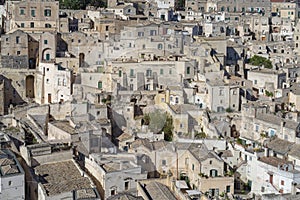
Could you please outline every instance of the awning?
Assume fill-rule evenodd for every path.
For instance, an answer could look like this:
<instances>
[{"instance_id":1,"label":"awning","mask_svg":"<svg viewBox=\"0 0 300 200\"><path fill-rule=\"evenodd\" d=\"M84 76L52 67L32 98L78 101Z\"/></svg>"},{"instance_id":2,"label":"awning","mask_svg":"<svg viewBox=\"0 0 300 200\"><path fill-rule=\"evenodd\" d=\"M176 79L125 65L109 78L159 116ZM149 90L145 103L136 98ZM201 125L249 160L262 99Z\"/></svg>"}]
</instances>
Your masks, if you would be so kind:
<instances>
[{"instance_id":1,"label":"awning","mask_svg":"<svg viewBox=\"0 0 300 200\"><path fill-rule=\"evenodd\" d=\"M188 189L189 187L187 185L186 181L182 180L180 181L176 181L175 185L176 185L177 188L182 189Z\"/></svg>"},{"instance_id":2,"label":"awning","mask_svg":"<svg viewBox=\"0 0 300 200\"><path fill-rule=\"evenodd\" d=\"M189 196L200 195L201 195L201 192L197 190L186 190L186 191Z\"/></svg>"}]
</instances>

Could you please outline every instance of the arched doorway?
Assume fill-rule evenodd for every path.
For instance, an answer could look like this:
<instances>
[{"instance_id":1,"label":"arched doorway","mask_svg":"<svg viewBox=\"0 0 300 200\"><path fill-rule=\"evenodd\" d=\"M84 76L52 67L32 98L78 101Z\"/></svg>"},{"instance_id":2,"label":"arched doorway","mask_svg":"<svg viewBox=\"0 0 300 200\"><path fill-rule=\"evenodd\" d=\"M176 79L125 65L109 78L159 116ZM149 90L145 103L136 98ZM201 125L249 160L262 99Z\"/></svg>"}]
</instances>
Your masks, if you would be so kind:
<instances>
[{"instance_id":1,"label":"arched doorway","mask_svg":"<svg viewBox=\"0 0 300 200\"><path fill-rule=\"evenodd\" d=\"M26 78L26 97L30 98L34 98L34 76L32 75L28 75Z\"/></svg>"}]
</instances>

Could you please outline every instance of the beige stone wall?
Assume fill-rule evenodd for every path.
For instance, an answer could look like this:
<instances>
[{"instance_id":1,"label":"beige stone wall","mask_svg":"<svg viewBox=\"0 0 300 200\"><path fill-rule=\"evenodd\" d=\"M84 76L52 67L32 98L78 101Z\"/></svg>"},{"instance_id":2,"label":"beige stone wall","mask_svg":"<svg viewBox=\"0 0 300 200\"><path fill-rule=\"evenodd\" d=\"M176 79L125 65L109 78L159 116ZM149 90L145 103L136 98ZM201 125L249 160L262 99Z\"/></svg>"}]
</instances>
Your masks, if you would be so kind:
<instances>
[{"instance_id":1,"label":"beige stone wall","mask_svg":"<svg viewBox=\"0 0 300 200\"><path fill-rule=\"evenodd\" d=\"M22 56L26 56L28 59L28 35L22 31L19 30L12 33L4 35L1 36L1 55L6 56L16 56L14 55Z\"/></svg>"},{"instance_id":2,"label":"beige stone wall","mask_svg":"<svg viewBox=\"0 0 300 200\"><path fill-rule=\"evenodd\" d=\"M68 133L67 132L62 130L55 126L50 123L48 123L48 139L51 140L67 140L71 141L72 135Z\"/></svg>"},{"instance_id":3,"label":"beige stone wall","mask_svg":"<svg viewBox=\"0 0 300 200\"><path fill-rule=\"evenodd\" d=\"M20 28L26 31L39 31L43 29L54 30L58 28L59 6L59 2L54 0L46 1L40 1L42 0L34 1L28 1L22 0L24 1L14 1L9 7L8 11L11 15L10 25L10 29ZM50 10L49 12L50 16L45 15L45 10ZM51 28L44 28L47 26L51 26ZM32 28L32 22L35 25Z\"/></svg>"},{"instance_id":4,"label":"beige stone wall","mask_svg":"<svg viewBox=\"0 0 300 200\"><path fill-rule=\"evenodd\" d=\"M293 103L295 105L294 108L299 111L300 111L300 95L297 95L291 92L289 92L289 103Z\"/></svg>"},{"instance_id":5,"label":"beige stone wall","mask_svg":"<svg viewBox=\"0 0 300 200\"><path fill-rule=\"evenodd\" d=\"M229 186L230 188L230 193L233 194L234 192L234 178L232 177L215 177L213 178L200 178L199 181L200 185L199 190L202 192L206 192L210 190L208 189L219 189L219 194L221 194L223 192L227 193L226 191L226 187Z\"/></svg>"}]
</instances>

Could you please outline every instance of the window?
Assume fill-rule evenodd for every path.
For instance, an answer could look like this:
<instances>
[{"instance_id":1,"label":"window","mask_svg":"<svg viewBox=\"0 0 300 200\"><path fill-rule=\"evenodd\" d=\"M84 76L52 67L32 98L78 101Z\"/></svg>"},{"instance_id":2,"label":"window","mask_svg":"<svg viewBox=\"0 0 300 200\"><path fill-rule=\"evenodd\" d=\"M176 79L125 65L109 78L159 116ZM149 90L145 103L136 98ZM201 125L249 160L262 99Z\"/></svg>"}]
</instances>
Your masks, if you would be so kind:
<instances>
[{"instance_id":1,"label":"window","mask_svg":"<svg viewBox=\"0 0 300 200\"><path fill-rule=\"evenodd\" d=\"M130 75L131 77L134 76L134 69L130 69Z\"/></svg>"},{"instance_id":2,"label":"window","mask_svg":"<svg viewBox=\"0 0 300 200\"><path fill-rule=\"evenodd\" d=\"M269 135L270 137L275 136L276 133L275 130L271 129L269 131Z\"/></svg>"},{"instance_id":3,"label":"window","mask_svg":"<svg viewBox=\"0 0 300 200\"><path fill-rule=\"evenodd\" d=\"M122 70L119 70L119 75L118 73L119 77L122 77Z\"/></svg>"},{"instance_id":4,"label":"window","mask_svg":"<svg viewBox=\"0 0 300 200\"><path fill-rule=\"evenodd\" d=\"M228 186L230 185L226 186L226 192L229 193L230 193L230 186Z\"/></svg>"},{"instance_id":5,"label":"window","mask_svg":"<svg viewBox=\"0 0 300 200\"><path fill-rule=\"evenodd\" d=\"M44 44L47 45L48 43L48 41L46 40L44 40Z\"/></svg>"},{"instance_id":6,"label":"window","mask_svg":"<svg viewBox=\"0 0 300 200\"><path fill-rule=\"evenodd\" d=\"M34 28L34 22L31 22L30 25L31 28Z\"/></svg>"},{"instance_id":7,"label":"window","mask_svg":"<svg viewBox=\"0 0 300 200\"><path fill-rule=\"evenodd\" d=\"M31 16L34 17L36 16L35 11L33 8L31 11Z\"/></svg>"},{"instance_id":8,"label":"window","mask_svg":"<svg viewBox=\"0 0 300 200\"><path fill-rule=\"evenodd\" d=\"M20 38L18 35L16 38L16 44L19 44Z\"/></svg>"},{"instance_id":9,"label":"window","mask_svg":"<svg viewBox=\"0 0 300 200\"><path fill-rule=\"evenodd\" d=\"M51 16L51 10L49 9L45 9L44 12L44 16L49 17Z\"/></svg>"},{"instance_id":10,"label":"window","mask_svg":"<svg viewBox=\"0 0 300 200\"><path fill-rule=\"evenodd\" d=\"M160 75L163 75L164 71L163 73L163 69L160 69Z\"/></svg>"},{"instance_id":11,"label":"window","mask_svg":"<svg viewBox=\"0 0 300 200\"><path fill-rule=\"evenodd\" d=\"M156 35L156 30L150 30L150 36L152 36Z\"/></svg>"},{"instance_id":12,"label":"window","mask_svg":"<svg viewBox=\"0 0 300 200\"><path fill-rule=\"evenodd\" d=\"M162 165L166 166L164 165L166 165L166 160L162 160Z\"/></svg>"},{"instance_id":13,"label":"window","mask_svg":"<svg viewBox=\"0 0 300 200\"><path fill-rule=\"evenodd\" d=\"M254 80L254 84L257 84L257 80Z\"/></svg>"},{"instance_id":14,"label":"window","mask_svg":"<svg viewBox=\"0 0 300 200\"><path fill-rule=\"evenodd\" d=\"M25 26L25 24L23 23L21 23L21 28L24 28Z\"/></svg>"},{"instance_id":15,"label":"window","mask_svg":"<svg viewBox=\"0 0 300 200\"><path fill-rule=\"evenodd\" d=\"M98 89L102 89L102 81L99 81L98 84Z\"/></svg>"},{"instance_id":16,"label":"window","mask_svg":"<svg viewBox=\"0 0 300 200\"><path fill-rule=\"evenodd\" d=\"M12 181L9 181L8 183L9 187L12 183Z\"/></svg>"},{"instance_id":17,"label":"window","mask_svg":"<svg viewBox=\"0 0 300 200\"><path fill-rule=\"evenodd\" d=\"M224 91L225 90L221 89L219 91L219 96L224 96Z\"/></svg>"},{"instance_id":18,"label":"window","mask_svg":"<svg viewBox=\"0 0 300 200\"><path fill-rule=\"evenodd\" d=\"M81 40L78 40L78 43L81 43Z\"/></svg>"},{"instance_id":19,"label":"window","mask_svg":"<svg viewBox=\"0 0 300 200\"><path fill-rule=\"evenodd\" d=\"M129 189L129 181L125 181L124 187L126 191L127 190Z\"/></svg>"},{"instance_id":20,"label":"window","mask_svg":"<svg viewBox=\"0 0 300 200\"><path fill-rule=\"evenodd\" d=\"M49 61L50 59L50 54L48 52L46 55L46 60Z\"/></svg>"},{"instance_id":21,"label":"window","mask_svg":"<svg viewBox=\"0 0 300 200\"><path fill-rule=\"evenodd\" d=\"M162 44L158 44L158 49L161 50L163 49L163 45Z\"/></svg>"},{"instance_id":22,"label":"window","mask_svg":"<svg viewBox=\"0 0 300 200\"><path fill-rule=\"evenodd\" d=\"M146 72L146 76L148 77L152 76L152 70L150 69L149 68Z\"/></svg>"},{"instance_id":23,"label":"window","mask_svg":"<svg viewBox=\"0 0 300 200\"><path fill-rule=\"evenodd\" d=\"M107 26L109 25L105 26L105 31L109 31L109 26Z\"/></svg>"},{"instance_id":24,"label":"window","mask_svg":"<svg viewBox=\"0 0 300 200\"><path fill-rule=\"evenodd\" d=\"M214 169L213 169L211 170L210 171L210 177L217 177L218 175L218 171Z\"/></svg>"},{"instance_id":25,"label":"window","mask_svg":"<svg viewBox=\"0 0 300 200\"><path fill-rule=\"evenodd\" d=\"M138 37L143 37L144 36L144 32L138 32Z\"/></svg>"},{"instance_id":26,"label":"window","mask_svg":"<svg viewBox=\"0 0 300 200\"><path fill-rule=\"evenodd\" d=\"M20 15L25 15L25 10L26 9L22 8L20 10Z\"/></svg>"},{"instance_id":27,"label":"window","mask_svg":"<svg viewBox=\"0 0 300 200\"><path fill-rule=\"evenodd\" d=\"M66 80L67 79L63 79L63 86L66 86L67 85Z\"/></svg>"},{"instance_id":28,"label":"window","mask_svg":"<svg viewBox=\"0 0 300 200\"><path fill-rule=\"evenodd\" d=\"M59 77L57 83L59 87L61 84L60 78Z\"/></svg>"},{"instance_id":29,"label":"window","mask_svg":"<svg viewBox=\"0 0 300 200\"><path fill-rule=\"evenodd\" d=\"M45 28L51 28L52 27L51 24L47 23L45 24Z\"/></svg>"},{"instance_id":30,"label":"window","mask_svg":"<svg viewBox=\"0 0 300 200\"><path fill-rule=\"evenodd\" d=\"M255 131L258 132L259 130L259 125L255 125Z\"/></svg>"},{"instance_id":31,"label":"window","mask_svg":"<svg viewBox=\"0 0 300 200\"><path fill-rule=\"evenodd\" d=\"M187 73L189 76L190 72L190 67L187 67Z\"/></svg>"},{"instance_id":32,"label":"window","mask_svg":"<svg viewBox=\"0 0 300 200\"><path fill-rule=\"evenodd\" d=\"M111 189L111 196L115 195L116 193L115 189Z\"/></svg>"},{"instance_id":33,"label":"window","mask_svg":"<svg viewBox=\"0 0 300 200\"><path fill-rule=\"evenodd\" d=\"M192 169L194 172L194 164L192 164Z\"/></svg>"},{"instance_id":34,"label":"window","mask_svg":"<svg viewBox=\"0 0 300 200\"><path fill-rule=\"evenodd\" d=\"M211 165L213 161L211 160L209 161L210 165Z\"/></svg>"},{"instance_id":35,"label":"window","mask_svg":"<svg viewBox=\"0 0 300 200\"><path fill-rule=\"evenodd\" d=\"M281 185L284 186L284 180L281 180Z\"/></svg>"}]
</instances>

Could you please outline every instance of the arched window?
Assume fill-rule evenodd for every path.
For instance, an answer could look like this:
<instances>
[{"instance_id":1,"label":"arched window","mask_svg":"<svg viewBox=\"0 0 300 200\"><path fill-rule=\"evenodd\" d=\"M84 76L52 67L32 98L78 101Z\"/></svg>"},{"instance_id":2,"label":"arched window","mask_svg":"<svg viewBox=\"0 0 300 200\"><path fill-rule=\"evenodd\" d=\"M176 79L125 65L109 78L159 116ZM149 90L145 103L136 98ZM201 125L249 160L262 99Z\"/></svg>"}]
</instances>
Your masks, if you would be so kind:
<instances>
[{"instance_id":1,"label":"arched window","mask_svg":"<svg viewBox=\"0 0 300 200\"><path fill-rule=\"evenodd\" d=\"M44 12L44 16L49 17L51 16L51 9L45 9Z\"/></svg>"},{"instance_id":2,"label":"arched window","mask_svg":"<svg viewBox=\"0 0 300 200\"><path fill-rule=\"evenodd\" d=\"M158 44L158 49L161 50L163 49L163 45L161 44L162 43Z\"/></svg>"},{"instance_id":3,"label":"arched window","mask_svg":"<svg viewBox=\"0 0 300 200\"><path fill-rule=\"evenodd\" d=\"M210 172L210 177L217 177L218 175L218 171L214 169L211 169Z\"/></svg>"}]
</instances>

